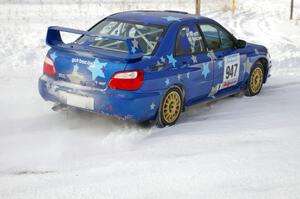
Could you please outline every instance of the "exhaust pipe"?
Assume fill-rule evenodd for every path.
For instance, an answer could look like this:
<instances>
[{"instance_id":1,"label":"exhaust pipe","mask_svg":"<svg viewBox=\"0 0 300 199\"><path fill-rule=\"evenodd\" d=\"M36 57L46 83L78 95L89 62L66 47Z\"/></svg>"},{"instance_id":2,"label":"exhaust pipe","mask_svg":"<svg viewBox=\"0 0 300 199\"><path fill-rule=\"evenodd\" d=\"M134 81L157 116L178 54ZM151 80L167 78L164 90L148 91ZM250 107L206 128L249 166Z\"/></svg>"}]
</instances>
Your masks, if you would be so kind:
<instances>
[{"instance_id":1,"label":"exhaust pipe","mask_svg":"<svg viewBox=\"0 0 300 199\"><path fill-rule=\"evenodd\" d=\"M56 112L61 111L65 111L69 110L69 107L67 105L63 104L54 104L54 105L51 109Z\"/></svg>"}]
</instances>

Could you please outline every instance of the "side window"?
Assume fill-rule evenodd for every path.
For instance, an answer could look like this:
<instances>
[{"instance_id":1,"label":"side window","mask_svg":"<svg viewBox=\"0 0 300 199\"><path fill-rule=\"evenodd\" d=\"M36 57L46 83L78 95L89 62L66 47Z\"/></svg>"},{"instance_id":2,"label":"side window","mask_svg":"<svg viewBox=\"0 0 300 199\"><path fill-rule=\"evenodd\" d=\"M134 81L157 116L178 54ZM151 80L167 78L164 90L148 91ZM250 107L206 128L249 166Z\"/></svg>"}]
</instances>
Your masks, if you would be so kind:
<instances>
[{"instance_id":1,"label":"side window","mask_svg":"<svg viewBox=\"0 0 300 199\"><path fill-rule=\"evenodd\" d=\"M206 25L200 25L200 27L202 31L206 41L209 49L211 50L215 50L220 49L221 45L221 42L219 37L219 33L217 29L213 26L209 25L204 24Z\"/></svg>"},{"instance_id":2,"label":"side window","mask_svg":"<svg viewBox=\"0 0 300 199\"><path fill-rule=\"evenodd\" d=\"M211 50L227 49L235 47L234 46L234 44L229 34L224 30L218 27L216 27L212 25L206 24L201 24L200 27L206 40L208 47Z\"/></svg>"},{"instance_id":3,"label":"side window","mask_svg":"<svg viewBox=\"0 0 300 199\"><path fill-rule=\"evenodd\" d=\"M204 46L202 38L196 26L184 26L182 27L181 27L177 35L176 41L176 45L175 54L177 56L186 55L190 55L194 53L204 52Z\"/></svg>"},{"instance_id":4,"label":"side window","mask_svg":"<svg viewBox=\"0 0 300 199\"><path fill-rule=\"evenodd\" d=\"M221 45L221 49L226 49L233 48L234 46L234 42L232 40L230 35L226 32L222 30L220 30L219 35L220 35Z\"/></svg>"}]
</instances>

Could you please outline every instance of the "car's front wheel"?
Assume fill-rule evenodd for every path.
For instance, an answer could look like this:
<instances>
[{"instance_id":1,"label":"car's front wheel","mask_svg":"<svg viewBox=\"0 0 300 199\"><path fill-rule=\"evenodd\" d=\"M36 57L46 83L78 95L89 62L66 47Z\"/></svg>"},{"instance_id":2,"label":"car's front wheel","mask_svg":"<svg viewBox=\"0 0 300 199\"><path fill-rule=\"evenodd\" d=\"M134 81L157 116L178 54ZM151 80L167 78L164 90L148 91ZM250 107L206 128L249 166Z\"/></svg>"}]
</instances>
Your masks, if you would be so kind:
<instances>
[{"instance_id":1,"label":"car's front wheel","mask_svg":"<svg viewBox=\"0 0 300 199\"><path fill-rule=\"evenodd\" d=\"M182 111L182 107L183 101L182 93L180 89L176 87L172 87L174 88L169 89L165 95L162 101L158 112L157 119L157 126L161 128L166 126L170 126L175 124L179 117Z\"/></svg>"},{"instance_id":2,"label":"car's front wheel","mask_svg":"<svg viewBox=\"0 0 300 199\"><path fill-rule=\"evenodd\" d=\"M259 62L257 62L252 69L249 76L249 79L248 79L245 91L245 95L248 96L254 96L260 93L260 91L261 91L264 79L264 69L263 65Z\"/></svg>"}]
</instances>

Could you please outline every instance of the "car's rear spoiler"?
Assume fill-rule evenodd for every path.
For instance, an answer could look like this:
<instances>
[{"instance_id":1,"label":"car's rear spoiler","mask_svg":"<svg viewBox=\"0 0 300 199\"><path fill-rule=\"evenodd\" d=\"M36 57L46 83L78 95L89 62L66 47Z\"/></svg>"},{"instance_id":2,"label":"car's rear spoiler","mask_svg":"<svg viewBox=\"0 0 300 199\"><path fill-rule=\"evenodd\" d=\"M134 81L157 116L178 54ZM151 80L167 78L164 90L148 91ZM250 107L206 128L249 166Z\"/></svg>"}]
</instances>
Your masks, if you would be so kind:
<instances>
[{"instance_id":1,"label":"car's rear spoiler","mask_svg":"<svg viewBox=\"0 0 300 199\"><path fill-rule=\"evenodd\" d=\"M76 43L70 47L70 45L64 43L61 37L60 31L61 32L66 32L81 35L85 35L89 36L94 37L104 38L112 40L121 41L125 42L127 44L128 52L129 53L122 53L118 52L114 53L108 52L101 53L101 51L106 51L95 47L88 46L84 46L84 49L88 49L92 51L93 53L97 53L98 52L103 55L108 54L111 56L112 54L116 54L117 58L129 60L142 58L143 54L140 48L133 44L133 38L127 38L115 36L107 35L99 35L86 31L79 30L68 28L56 26L49 26L48 29L46 39L47 46L48 45L54 48L69 48L73 50L76 50L76 46L80 47L80 45ZM80 49L82 50L82 48L79 48Z\"/></svg>"}]
</instances>

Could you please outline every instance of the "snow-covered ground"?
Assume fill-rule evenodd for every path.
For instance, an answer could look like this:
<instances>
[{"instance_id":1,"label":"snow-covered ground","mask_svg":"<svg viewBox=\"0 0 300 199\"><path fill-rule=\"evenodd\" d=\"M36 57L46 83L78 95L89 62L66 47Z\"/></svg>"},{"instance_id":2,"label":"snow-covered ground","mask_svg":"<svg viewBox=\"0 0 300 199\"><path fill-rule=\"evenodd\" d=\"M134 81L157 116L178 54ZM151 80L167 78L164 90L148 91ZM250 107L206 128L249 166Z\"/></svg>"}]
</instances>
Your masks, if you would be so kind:
<instances>
[{"instance_id":1,"label":"snow-covered ground","mask_svg":"<svg viewBox=\"0 0 300 199\"><path fill-rule=\"evenodd\" d=\"M78 4L4 4L0 5L0 77L0 199L31 198L73 198L200 198L245 199L272 198L297 199L300 195L300 21L289 21L289 0L280 0L274 1L260 0L238 1L238 10L233 18L229 9L223 6L217 9L207 0L202 13L217 20L240 38L265 45L269 48L273 61L272 77L257 97L232 97L204 106L195 105L183 114L177 125L162 129L154 127L141 127L134 123L83 112L54 113L50 109L52 104L42 101L37 90L37 80L42 71L42 64L47 48L44 42L47 25L58 25L86 29L108 14L117 10L149 8L154 3L138 4L131 3L127 7L117 1L112 4L85 4L80 7ZM182 9L193 12L193 1L179 1L168 7L167 3L161 5L160 9ZM296 5L296 16L300 14L300 5Z\"/></svg>"}]
</instances>

